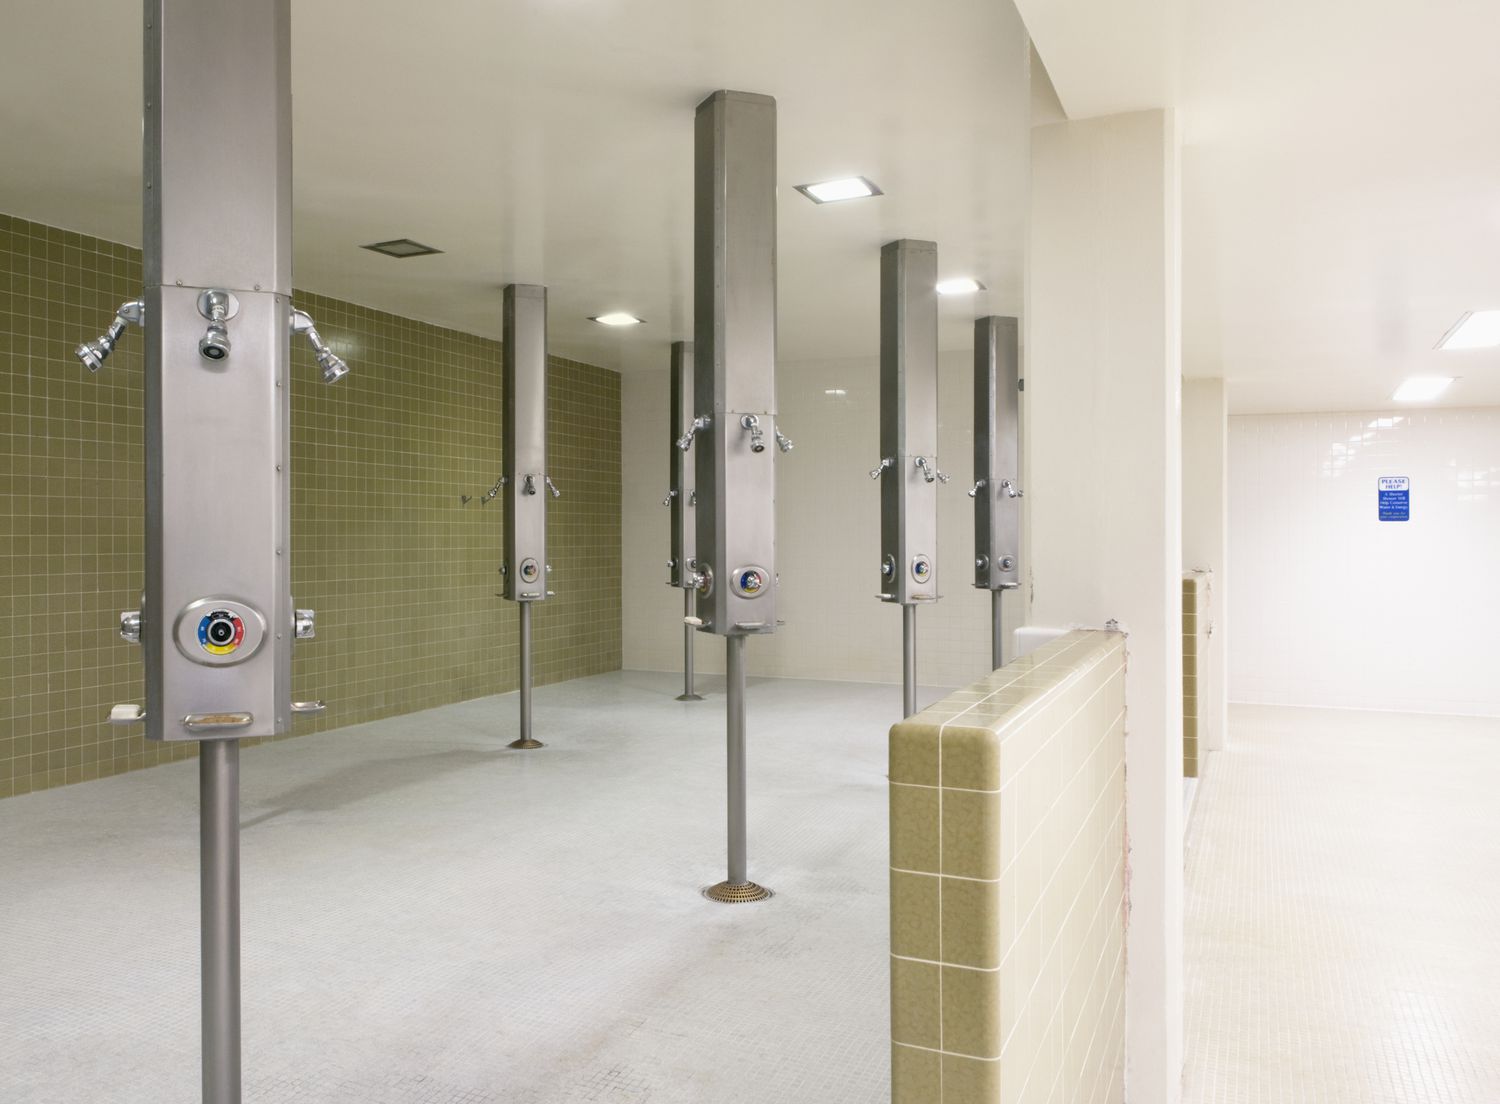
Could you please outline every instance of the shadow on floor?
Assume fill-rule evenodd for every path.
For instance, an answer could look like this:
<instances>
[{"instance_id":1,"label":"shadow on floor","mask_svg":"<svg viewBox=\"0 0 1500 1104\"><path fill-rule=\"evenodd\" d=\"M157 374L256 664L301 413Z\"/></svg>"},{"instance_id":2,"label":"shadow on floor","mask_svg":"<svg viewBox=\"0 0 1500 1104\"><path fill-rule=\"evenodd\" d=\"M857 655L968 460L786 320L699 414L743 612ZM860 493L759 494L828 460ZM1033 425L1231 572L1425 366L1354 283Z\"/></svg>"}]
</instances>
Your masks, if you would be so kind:
<instances>
[{"instance_id":1,"label":"shadow on floor","mask_svg":"<svg viewBox=\"0 0 1500 1104\"><path fill-rule=\"evenodd\" d=\"M390 793L480 765L490 764L512 753L501 745L493 751L458 749L395 758L361 759L343 769L284 791L271 810L241 821L242 830L258 826L292 812L330 812L354 803Z\"/></svg>"}]
</instances>

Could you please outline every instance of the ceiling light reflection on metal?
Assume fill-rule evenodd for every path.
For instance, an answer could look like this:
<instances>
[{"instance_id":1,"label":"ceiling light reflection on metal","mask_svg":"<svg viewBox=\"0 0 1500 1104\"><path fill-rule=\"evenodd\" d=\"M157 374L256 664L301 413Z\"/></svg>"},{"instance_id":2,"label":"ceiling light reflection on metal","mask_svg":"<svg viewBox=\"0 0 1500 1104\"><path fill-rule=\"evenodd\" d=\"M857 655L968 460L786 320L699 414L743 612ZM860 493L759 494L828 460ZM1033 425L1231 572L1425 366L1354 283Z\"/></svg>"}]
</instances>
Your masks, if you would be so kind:
<instances>
[{"instance_id":1,"label":"ceiling light reflection on metal","mask_svg":"<svg viewBox=\"0 0 1500 1104\"><path fill-rule=\"evenodd\" d=\"M1403 382L1392 396L1395 401L1408 402L1418 402L1431 401L1439 397L1455 380L1450 377L1412 377Z\"/></svg>"},{"instance_id":2,"label":"ceiling light reflection on metal","mask_svg":"<svg viewBox=\"0 0 1500 1104\"><path fill-rule=\"evenodd\" d=\"M939 295L955 295L972 294L986 289L982 283L971 277L956 277L939 281L936 285L936 290Z\"/></svg>"},{"instance_id":3,"label":"ceiling light reflection on metal","mask_svg":"<svg viewBox=\"0 0 1500 1104\"><path fill-rule=\"evenodd\" d=\"M408 238L401 238L364 245L361 248L399 259L403 259L411 257L441 254L443 251Z\"/></svg>"},{"instance_id":4,"label":"ceiling light reflection on metal","mask_svg":"<svg viewBox=\"0 0 1500 1104\"><path fill-rule=\"evenodd\" d=\"M642 324L644 320L627 312L616 311L606 313L596 316L590 316L590 320L605 326L620 327Z\"/></svg>"},{"instance_id":5,"label":"ceiling light reflection on metal","mask_svg":"<svg viewBox=\"0 0 1500 1104\"><path fill-rule=\"evenodd\" d=\"M1465 313L1440 341L1438 348L1447 351L1486 348L1500 346L1500 310L1482 310Z\"/></svg>"},{"instance_id":6,"label":"ceiling light reflection on metal","mask_svg":"<svg viewBox=\"0 0 1500 1104\"><path fill-rule=\"evenodd\" d=\"M875 184L866 178L857 176L809 184L797 185L796 189L816 204L823 204L876 196L883 194Z\"/></svg>"}]
</instances>

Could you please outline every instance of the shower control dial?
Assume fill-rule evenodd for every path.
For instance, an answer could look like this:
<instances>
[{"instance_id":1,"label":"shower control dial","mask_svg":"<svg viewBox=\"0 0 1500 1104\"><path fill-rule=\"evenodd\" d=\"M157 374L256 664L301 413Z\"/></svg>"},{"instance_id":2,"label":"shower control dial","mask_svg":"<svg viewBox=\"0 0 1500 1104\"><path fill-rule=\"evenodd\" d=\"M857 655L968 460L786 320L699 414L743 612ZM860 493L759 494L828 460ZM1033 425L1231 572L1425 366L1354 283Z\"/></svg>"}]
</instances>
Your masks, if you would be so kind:
<instances>
[{"instance_id":1,"label":"shower control dial","mask_svg":"<svg viewBox=\"0 0 1500 1104\"><path fill-rule=\"evenodd\" d=\"M208 666L221 666L239 663L251 657L260 648L265 636L265 620L259 611L245 603L223 598L203 598L189 604L178 616L174 635L179 650L190 660Z\"/></svg>"},{"instance_id":2,"label":"shower control dial","mask_svg":"<svg viewBox=\"0 0 1500 1104\"><path fill-rule=\"evenodd\" d=\"M766 569L755 566L747 566L736 569L732 575L732 591L740 597L749 599L758 598L770 588L770 574Z\"/></svg>"},{"instance_id":3,"label":"shower control dial","mask_svg":"<svg viewBox=\"0 0 1500 1104\"><path fill-rule=\"evenodd\" d=\"M525 558L520 565L520 577L523 582L530 583L537 581L541 573L541 566L535 558Z\"/></svg>"},{"instance_id":4,"label":"shower control dial","mask_svg":"<svg viewBox=\"0 0 1500 1104\"><path fill-rule=\"evenodd\" d=\"M924 555L917 555L912 559L911 570L913 579L919 583L925 583L930 580L932 573L932 563L929 557Z\"/></svg>"}]
</instances>

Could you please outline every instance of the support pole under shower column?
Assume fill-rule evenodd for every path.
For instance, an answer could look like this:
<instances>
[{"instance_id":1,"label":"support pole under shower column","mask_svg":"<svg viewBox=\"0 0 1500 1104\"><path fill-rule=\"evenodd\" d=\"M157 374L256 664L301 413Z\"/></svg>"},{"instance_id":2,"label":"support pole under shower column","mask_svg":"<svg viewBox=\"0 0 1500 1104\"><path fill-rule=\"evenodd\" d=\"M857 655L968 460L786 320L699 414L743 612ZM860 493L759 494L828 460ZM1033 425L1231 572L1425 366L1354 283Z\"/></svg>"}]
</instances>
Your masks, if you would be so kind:
<instances>
[{"instance_id":1,"label":"support pole under shower column","mask_svg":"<svg viewBox=\"0 0 1500 1104\"><path fill-rule=\"evenodd\" d=\"M916 636L916 605L906 603L903 608L903 669L904 717L912 717L917 711Z\"/></svg>"},{"instance_id":2,"label":"support pole under shower column","mask_svg":"<svg viewBox=\"0 0 1500 1104\"><path fill-rule=\"evenodd\" d=\"M727 825L727 879L704 891L709 898L720 902L735 903L759 901L771 896L770 891L749 880L747 850L747 803L745 713L745 697L744 634L726 635Z\"/></svg>"},{"instance_id":3,"label":"support pole under shower column","mask_svg":"<svg viewBox=\"0 0 1500 1104\"><path fill-rule=\"evenodd\" d=\"M532 697L533 675L532 636L532 604L528 601L519 601L518 605L519 611L519 636L520 668L519 691L520 733L517 739L507 746L515 749L536 749L546 745L532 737Z\"/></svg>"},{"instance_id":4,"label":"support pole under shower column","mask_svg":"<svg viewBox=\"0 0 1500 1104\"><path fill-rule=\"evenodd\" d=\"M238 739L200 741L200 827L202 1051L204 1104L241 1104L240 856L239 851L239 743Z\"/></svg>"},{"instance_id":5,"label":"support pole under shower column","mask_svg":"<svg viewBox=\"0 0 1500 1104\"><path fill-rule=\"evenodd\" d=\"M703 701L703 697L695 692L694 651L694 628L690 621L694 614L694 591L684 587L684 692L674 700L681 701Z\"/></svg>"},{"instance_id":6,"label":"support pole under shower column","mask_svg":"<svg viewBox=\"0 0 1500 1104\"><path fill-rule=\"evenodd\" d=\"M997 669L1004 665L1003 645L1002 608L1002 599L1003 591L999 589L992 589L992 668Z\"/></svg>"}]
</instances>

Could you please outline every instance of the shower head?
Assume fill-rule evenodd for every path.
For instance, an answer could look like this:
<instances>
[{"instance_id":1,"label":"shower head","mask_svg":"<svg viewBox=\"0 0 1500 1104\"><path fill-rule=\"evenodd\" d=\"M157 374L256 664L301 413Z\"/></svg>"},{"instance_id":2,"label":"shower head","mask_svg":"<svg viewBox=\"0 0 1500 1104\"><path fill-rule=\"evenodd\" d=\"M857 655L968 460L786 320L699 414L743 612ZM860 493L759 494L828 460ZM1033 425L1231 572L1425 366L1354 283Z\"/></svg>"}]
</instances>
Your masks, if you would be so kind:
<instances>
[{"instance_id":1,"label":"shower head","mask_svg":"<svg viewBox=\"0 0 1500 1104\"><path fill-rule=\"evenodd\" d=\"M127 327L132 324L139 325L143 323L144 303L140 300L131 300L120 306L106 333L94 341L82 343L75 350L75 354L91 373L96 373L110 355Z\"/></svg>"},{"instance_id":2,"label":"shower head","mask_svg":"<svg viewBox=\"0 0 1500 1104\"><path fill-rule=\"evenodd\" d=\"M322 372L323 381L328 384L335 383L349 373L349 369L345 361L330 350L326 348L318 354L316 360Z\"/></svg>"},{"instance_id":3,"label":"shower head","mask_svg":"<svg viewBox=\"0 0 1500 1104\"><path fill-rule=\"evenodd\" d=\"M304 334L314 349L317 364L321 370L323 381L327 384L335 383L348 374L349 368L345 361L334 353L320 336L310 315L299 309L293 309L291 313L291 326L293 334Z\"/></svg>"},{"instance_id":4,"label":"shower head","mask_svg":"<svg viewBox=\"0 0 1500 1104\"><path fill-rule=\"evenodd\" d=\"M231 348L226 326L220 321L213 321L209 325L205 334L200 340L199 347L200 355L211 361L221 361L227 358Z\"/></svg>"}]
</instances>

